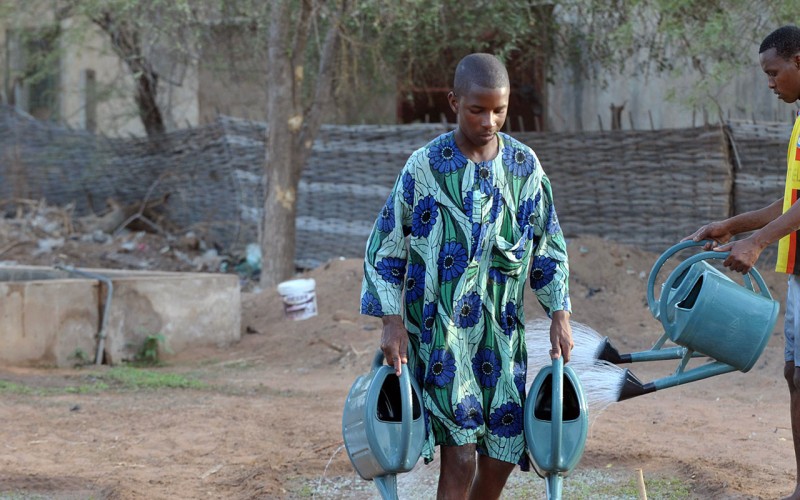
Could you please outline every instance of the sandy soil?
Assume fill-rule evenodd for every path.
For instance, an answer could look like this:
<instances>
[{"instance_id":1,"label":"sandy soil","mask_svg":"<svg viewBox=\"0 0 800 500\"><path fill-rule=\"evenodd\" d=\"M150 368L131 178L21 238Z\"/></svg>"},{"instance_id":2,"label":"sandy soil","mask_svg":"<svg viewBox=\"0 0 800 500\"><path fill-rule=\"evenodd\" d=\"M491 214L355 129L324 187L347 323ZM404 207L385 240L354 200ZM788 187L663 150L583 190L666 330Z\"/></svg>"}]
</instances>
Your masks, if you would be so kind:
<instances>
[{"instance_id":1,"label":"sandy soil","mask_svg":"<svg viewBox=\"0 0 800 500\"><path fill-rule=\"evenodd\" d=\"M367 371L380 334L379 320L357 315L362 270L359 260L336 260L306 274L317 281L319 316L302 321L284 320L279 296L272 289L243 294L242 341L225 349L199 348L170 356L165 366L151 370L161 373L177 373L206 385L195 389L128 389L112 385L107 389L72 392L91 385L110 368L51 369L39 367L0 367L0 498L107 498L130 499L218 498L228 499L329 497L314 486L323 478L351 478L355 476L341 443L341 408L353 379ZM782 313L763 356L749 373L731 373L613 404L593 418L580 469L623 470L676 477L690 485L692 498L777 498L792 491L795 476L788 408L788 394L782 376ZM649 348L663 331L644 305L646 277L657 255L595 238L577 238L570 241L574 319L610 337L623 353ZM674 372L676 362L640 363L631 368L645 382ZM783 302L786 279L771 272L767 261L760 266L775 298ZM532 296L528 296L527 319L542 315ZM350 498L368 496L362 491L336 494ZM31 261L22 251L12 257L19 262Z\"/></svg>"}]
</instances>

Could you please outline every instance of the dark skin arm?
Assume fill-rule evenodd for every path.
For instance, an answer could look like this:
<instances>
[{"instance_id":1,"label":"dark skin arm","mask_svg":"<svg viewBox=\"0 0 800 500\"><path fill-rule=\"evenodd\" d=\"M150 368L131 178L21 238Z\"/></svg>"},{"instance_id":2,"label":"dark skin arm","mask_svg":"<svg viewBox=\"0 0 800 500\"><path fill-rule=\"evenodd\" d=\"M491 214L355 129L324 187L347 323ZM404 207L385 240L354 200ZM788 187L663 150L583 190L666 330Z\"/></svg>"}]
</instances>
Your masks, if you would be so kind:
<instances>
[{"instance_id":1,"label":"dark skin arm","mask_svg":"<svg viewBox=\"0 0 800 500\"><path fill-rule=\"evenodd\" d=\"M800 204L793 205L786 213L782 213L783 198L781 198L764 208L738 215L728 219L707 224L683 240L700 241L706 239L712 239L717 244L707 243L703 248L723 252L727 251L731 253L722 264L737 272L746 273L754 266L764 248L800 228ZM733 236L744 232L756 231L746 238L732 242L728 242Z\"/></svg>"}]
</instances>

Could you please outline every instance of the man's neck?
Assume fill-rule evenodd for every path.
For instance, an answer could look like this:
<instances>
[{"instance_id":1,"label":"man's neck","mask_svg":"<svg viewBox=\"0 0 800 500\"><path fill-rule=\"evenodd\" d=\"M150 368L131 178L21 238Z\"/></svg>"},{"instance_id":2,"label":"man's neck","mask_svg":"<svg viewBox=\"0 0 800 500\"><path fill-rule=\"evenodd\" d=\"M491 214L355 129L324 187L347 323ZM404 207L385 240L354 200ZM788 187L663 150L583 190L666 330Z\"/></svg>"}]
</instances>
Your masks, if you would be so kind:
<instances>
[{"instance_id":1,"label":"man's neck","mask_svg":"<svg viewBox=\"0 0 800 500\"><path fill-rule=\"evenodd\" d=\"M494 139L484 146L476 146L467 139L460 130L456 130L455 135L455 141L459 149L467 158L476 163L479 163L493 160L497 155L499 151L499 139L496 133Z\"/></svg>"}]
</instances>

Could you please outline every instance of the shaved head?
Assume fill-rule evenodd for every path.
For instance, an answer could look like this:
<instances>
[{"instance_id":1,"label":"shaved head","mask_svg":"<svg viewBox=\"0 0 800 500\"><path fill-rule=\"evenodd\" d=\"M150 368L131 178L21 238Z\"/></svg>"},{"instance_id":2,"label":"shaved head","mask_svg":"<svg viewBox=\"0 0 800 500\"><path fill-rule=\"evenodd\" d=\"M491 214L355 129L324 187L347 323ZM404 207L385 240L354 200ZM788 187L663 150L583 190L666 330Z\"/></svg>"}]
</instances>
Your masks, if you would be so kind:
<instances>
[{"instance_id":1,"label":"shaved head","mask_svg":"<svg viewBox=\"0 0 800 500\"><path fill-rule=\"evenodd\" d=\"M459 63L455 72L453 87L455 94L461 96L465 95L468 91L471 85L474 85L488 89L510 88L508 73L505 67L501 61L493 55L486 53L475 53L465 56Z\"/></svg>"}]
</instances>

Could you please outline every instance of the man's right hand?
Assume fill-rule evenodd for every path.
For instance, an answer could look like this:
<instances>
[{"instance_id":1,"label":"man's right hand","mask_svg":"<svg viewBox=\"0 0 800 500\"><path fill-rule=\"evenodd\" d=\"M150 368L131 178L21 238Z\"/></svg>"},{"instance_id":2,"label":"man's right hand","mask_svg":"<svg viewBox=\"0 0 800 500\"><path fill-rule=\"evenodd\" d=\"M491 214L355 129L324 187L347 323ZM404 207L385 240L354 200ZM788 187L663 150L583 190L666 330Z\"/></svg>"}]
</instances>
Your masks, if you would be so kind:
<instances>
[{"instance_id":1,"label":"man's right hand","mask_svg":"<svg viewBox=\"0 0 800 500\"><path fill-rule=\"evenodd\" d=\"M382 317L383 323L381 347L386 363L394 367L396 375L399 377L402 372L402 364L408 361L407 351L408 347L408 333L405 327L401 316L397 315L391 315Z\"/></svg>"},{"instance_id":2,"label":"man's right hand","mask_svg":"<svg viewBox=\"0 0 800 500\"><path fill-rule=\"evenodd\" d=\"M697 242L704 240L714 240L704 245L704 250L710 250L716 246L726 243L733 237L733 235L725 221L715 221L701 227L691 235L684 238L680 241L686 241L691 240Z\"/></svg>"}]
</instances>

